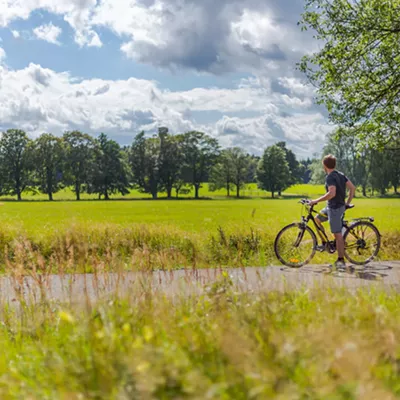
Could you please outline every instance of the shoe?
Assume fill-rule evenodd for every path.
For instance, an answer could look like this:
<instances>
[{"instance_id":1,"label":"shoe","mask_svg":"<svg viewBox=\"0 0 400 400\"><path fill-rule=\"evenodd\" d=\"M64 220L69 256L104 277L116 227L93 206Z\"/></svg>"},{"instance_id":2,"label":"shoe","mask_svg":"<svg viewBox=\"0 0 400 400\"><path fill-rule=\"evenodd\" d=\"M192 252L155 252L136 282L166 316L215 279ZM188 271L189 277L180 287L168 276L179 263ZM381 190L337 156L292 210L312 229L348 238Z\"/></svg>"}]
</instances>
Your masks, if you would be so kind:
<instances>
[{"instance_id":1,"label":"shoe","mask_svg":"<svg viewBox=\"0 0 400 400\"><path fill-rule=\"evenodd\" d=\"M315 248L316 251L323 252L326 250L326 243L321 244L323 245L317 245Z\"/></svg>"},{"instance_id":2,"label":"shoe","mask_svg":"<svg viewBox=\"0 0 400 400\"><path fill-rule=\"evenodd\" d=\"M345 262L340 260L337 260L335 263L330 265L330 269L331 268L334 270L347 270L347 268Z\"/></svg>"}]
</instances>

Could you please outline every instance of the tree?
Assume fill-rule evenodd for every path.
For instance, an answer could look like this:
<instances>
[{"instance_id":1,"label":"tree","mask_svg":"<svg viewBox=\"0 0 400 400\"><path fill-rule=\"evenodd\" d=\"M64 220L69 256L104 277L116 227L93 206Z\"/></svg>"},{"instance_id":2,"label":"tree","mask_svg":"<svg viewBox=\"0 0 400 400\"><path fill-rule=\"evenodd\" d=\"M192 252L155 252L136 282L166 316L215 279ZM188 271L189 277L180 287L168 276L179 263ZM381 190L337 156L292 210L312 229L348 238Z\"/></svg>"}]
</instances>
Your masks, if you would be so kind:
<instances>
[{"instance_id":1,"label":"tree","mask_svg":"<svg viewBox=\"0 0 400 400\"><path fill-rule=\"evenodd\" d=\"M30 187L32 180L31 174L32 166L30 158L30 140L24 131L15 129L10 129L3 133L0 142L1 186L1 193L4 194L17 196L18 201L22 201L22 192Z\"/></svg>"},{"instance_id":2,"label":"tree","mask_svg":"<svg viewBox=\"0 0 400 400\"><path fill-rule=\"evenodd\" d=\"M129 193L129 176L127 164L120 147L118 143L108 138L106 134L102 133L95 141L96 146L94 159L93 170L91 171L88 188L89 193L98 193L100 198L103 195L105 200L109 200L111 194L121 193L121 195L125 195Z\"/></svg>"},{"instance_id":3,"label":"tree","mask_svg":"<svg viewBox=\"0 0 400 400\"><path fill-rule=\"evenodd\" d=\"M236 188L236 197L239 198L240 196L240 191L246 183L246 178L247 178L250 165L250 157L239 148L235 147L235 148L230 149L230 156L232 161L233 171L233 182Z\"/></svg>"},{"instance_id":4,"label":"tree","mask_svg":"<svg viewBox=\"0 0 400 400\"><path fill-rule=\"evenodd\" d=\"M310 29L316 32L315 37L323 43L322 49L311 55L305 56L300 64L300 68L318 89L318 103L326 105L332 121L338 125L353 128L347 132L358 138L358 147L384 148L391 140L399 137L400 74L397 72L400 61L400 21L398 17L400 9L400 0L385 1L381 0L365 0L361 1L345 0L307 0L301 23L303 29Z\"/></svg>"},{"instance_id":5,"label":"tree","mask_svg":"<svg viewBox=\"0 0 400 400\"><path fill-rule=\"evenodd\" d=\"M310 167L312 164L313 160L312 160L309 158L300 161L299 172L300 177L301 175L301 183L306 184L310 183L311 179L311 171Z\"/></svg>"},{"instance_id":6,"label":"tree","mask_svg":"<svg viewBox=\"0 0 400 400\"><path fill-rule=\"evenodd\" d=\"M285 190L289 186L290 178L291 178L290 171L284 150L280 146L274 145L266 149L258 167L257 175L260 189L272 192L272 198L274 198L274 193Z\"/></svg>"},{"instance_id":7,"label":"tree","mask_svg":"<svg viewBox=\"0 0 400 400\"><path fill-rule=\"evenodd\" d=\"M390 174L390 180L391 184L393 187L396 194L398 194L398 188L400 184L400 152L399 148L395 148L397 149L388 149L387 152L388 157L391 161Z\"/></svg>"},{"instance_id":8,"label":"tree","mask_svg":"<svg viewBox=\"0 0 400 400\"><path fill-rule=\"evenodd\" d=\"M160 184L167 193L168 198L172 198L172 190L180 178L183 159L183 155L181 150L182 136L170 136L167 128L160 128L158 133L160 148L159 160L160 180Z\"/></svg>"},{"instance_id":9,"label":"tree","mask_svg":"<svg viewBox=\"0 0 400 400\"><path fill-rule=\"evenodd\" d=\"M48 195L49 200L53 202L53 194L59 191L62 187L62 179L64 159L64 151L61 139L51 134L46 133L38 137L32 144L32 160L35 166L35 182L38 187L40 192Z\"/></svg>"},{"instance_id":10,"label":"tree","mask_svg":"<svg viewBox=\"0 0 400 400\"><path fill-rule=\"evenodd\" d=\"M145 133L141 132L135 137L129 153L129 162L131 167L134 185L140 189L143 193L150 193L155 200L158 196L158 192L161 190L162 186L160 174L160 138L145 138ZM168 175L165 173L164 177Z\"/></svg>"},{"instance_id":11,"label":"tree","mask_svg":"<svg viewBox=\"0 0 400 400\"><path fill-rule=\"evenodd\" d=\"M232 158L229 149L221 151L216 164L212 167L210 175L209 183L209 187L211 191L215 191L219 189L226 188L228 198L232 189L234 176L234 167Z\"/></svg>"},{"instance_id":12,"label":"tree","mask_svg":"<svg viewBox=\"0 0 400 400\"><path fill-rule=\"evenodd\" d=\"M295 155L292 150L288 149L286 146L286 142L280 142L276 144L276 145L283 149L285 153L286 160L288 164L290 172L290 176L289 183L287 183L291 186L299 182L300 180L300 165ZM280 197L281 193L279 193Z\"/></svg>"},{"instance_id":13,"label":"tree","mask_svg":"<svg viewBox=\"0 0 400 400\"><path fill-rule=\"evenodd\" d=\"M194 131L183 134L182 146L184 157L185 170L183 174L189 183L193 185L195 189L195 198L199 199L199 190L202 184L206 179L219 154L219 146L217 140L216 140L201 132Z\"/></svg>"},{"instance_id":14,"label":"tree","mask_svg":"<svg viewBox=\"0 0 400 400\"><path fill-rule=\"evenodd\" d=\"M76 196L76 200L80 200L81 193L85 191L89 180L90 174L93 170L95 155L95 143L92 137L78 131L71 132L66 132L63 136L63 140L65 144L66 159L69 161L65 164L64 179L65 185L72 186Z\"/></svg>"},{"instance_id":15,"label":"tree","mask_svg":"<svg viewBox=\"0 0 400 400\"><path fill-rule=\"evenodd\" d=\"M257 183L257 170L260 159L260 157L258 156L253 155L249 155L249 164L248 171L246 179L247 184L248 183Z\"/></svg>"},{"instance_id":16,"label":"tree","mask_svg":"<svg viewBox=\"0 0 400 400\"><path fill-rule=\"evenodd\" d=\"M378 190L381 195L385 195L386 192L390 185L391 177L391 161L384 152L374 150L371 154L371 176L370 178L372 190Z\"/></svg>"},{"instance_id":17,"label":"tree","mask_svg":"<svg viewBox=\"0 0 400 400\"><path fill-rule=\"evenodd\" d=\"M326 177L326 173L324 172L321 159L317 158L313 160L313 161L309 168L310 168L311 174L311 184L316 185L321 185L325 183Z\"/></svg>"}]
</instances>

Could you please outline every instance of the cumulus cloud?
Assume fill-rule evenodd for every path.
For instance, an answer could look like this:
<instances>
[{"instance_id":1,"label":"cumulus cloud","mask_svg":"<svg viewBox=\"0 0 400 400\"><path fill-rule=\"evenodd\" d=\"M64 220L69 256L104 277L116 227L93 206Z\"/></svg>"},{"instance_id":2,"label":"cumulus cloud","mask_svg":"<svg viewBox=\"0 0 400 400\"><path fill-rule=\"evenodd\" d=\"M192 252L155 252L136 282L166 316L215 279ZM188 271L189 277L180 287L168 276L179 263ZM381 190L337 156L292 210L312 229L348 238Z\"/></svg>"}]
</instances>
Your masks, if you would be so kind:
<instances>
[{"instance_id":1,"label":"cumulus cloud","mask_svg":"<svg viewBox=\"0 0 400 400\"><path fill-rule=\"evenodd\" d=\"M13 70L0 66L0 113L1 129L19 126L35 136L45 131L60 134L65 130L78 129L94 134L104 131L128 144L136 133L142 130L153 133L160 126L169 126L172 132L182 132L195 129L204 131L220 139L222 146L239 146L253 153L260 153L263 148L279 140L284 140L298 149L298 154L306 156L320 149L325 135L330 129L321 114L294 97L288 102L285 95L273 92L265 87L259 87L256 91L254 82L250 85L243 85L234 89L195 89L187 91L175 92L160 89L155 82L131 78L127 80L111 81L96 79L79 81L67 73L60 73L32 64L21 70ZM195 119L192 114L216 113L212 121L205 121Z\"/></svg>"},{"instance_id":2,"label":"cumulus cloud","mask_svg":"<svg viewBox=\"0 0 400 400\"><path fill-rule=\"evenodd\" d=\"M44 25L35 28L33 31L34 34L38 39L46 41L53 44L59 45L62 44L58 41L58 37L62 34L62 29L59 27L55 26L51 23Z\"/></svg>"},{"instance_id":3,"label":"cumulus cloud","mask_svg":"<svg viewBox=\"0 0 400 400\"><path fill-rule=\"evenodd\" d=\"M18 0L0 1L0 26L6 26L16 18L28 19L33 10L42 9L63 16L75 32L75 40L79 46L101 46L102 42L96 31L97 27L108 28L123 39L121 49L127 56L141 62L168 68L186 68L199 71L219 74L229 71L240 71L278 73L284 68L292 71L295 62L301 55L310 50L309 33L301 34L295 23L299 18L303 5L302 0L260 0L204 0L200 1L190 0L41 0L22 2Z\"/></svg>"},{"instance_id":4,"label":"cumulus cloud","mask_svg":"<svg viewBox=\"0 0 400 400\"><path fill-rule=\"evenodd\" d=\"M75 32L75 39L79 45L100 46L100 39L97 34L89 25L90 18L97 4L97 0L36 0L32 1L10 0L4 0L0 2L0 27L6 27L13 21L17 19L28 19L33 11L42 9L54 14L63 16L66 22L68 22Z\"/></svg>"},{"instance_id":5,"label":"cumulus cloud","mask_svg":"<svg viewBox=\"0 0 400 400\"><path fill-rule=\"evenodd\" d=\"M169 69L182 69L219 75L234 71L244 73L250 76L231 89L203 88L175 92L164 90L155 82L137 79L114 81L95 79L81 81L66 73L58 73L33 64L22 70L12 70L2 66L0 49L0 129L17 125L36 135L45 131L61 133L65 130L78 129L93 133L103 131L128 143L139 130L153 132L161 125L170 127L172 132L181 132L193 129L202 130L220 139L223 146L235 145L259 154L264 147L279 140L286 140L299 155L306 156L321 149L326 133L331 130L320 110L313 105L314 90L304 82L294 68L301 55L315 49L309 33L301 33L296 25L304 5L302 0L68 0L0 0L0 26L7 26L16 19L28 19L33 11L41 9L63 17L73 30L76 44L81 47L99 47L103 45L98 31L106 29L120 37L122 54L137 61ZM61 29L49 23L33 30L38 38L57 44Z\"/></svg>"},{"instance_id":6,"label":"cumulus cloud","mask_svg":"<svg viewBox=\"0 0 400 400\"><path fill-rule=\"evenodd\" d=\"M18 39L18 37L19 39L21 35L20 32L16 30L12 30L11 32L14 38Z\"/></svg>"}]
</instances>

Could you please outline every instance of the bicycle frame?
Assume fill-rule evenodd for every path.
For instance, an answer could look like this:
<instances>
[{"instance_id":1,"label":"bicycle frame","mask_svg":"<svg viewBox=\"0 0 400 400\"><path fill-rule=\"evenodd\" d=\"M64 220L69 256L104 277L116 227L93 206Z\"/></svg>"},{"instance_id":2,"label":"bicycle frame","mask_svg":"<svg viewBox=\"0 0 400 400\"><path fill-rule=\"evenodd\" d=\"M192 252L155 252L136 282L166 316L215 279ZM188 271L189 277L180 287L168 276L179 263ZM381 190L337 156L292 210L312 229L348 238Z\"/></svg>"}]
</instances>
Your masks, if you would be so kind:
<instances>
[{"instance_id":1,"label":"bicycle frame","mask_svg":"<svg viewBox=\"0 0 400 400\"><path fill-rule=\"evenodd\" d=\"M302 225L303 223L306 227L310 221L312 221L319 237L323 243L329 244L329 249L332 253L336 251L336 242L330 242L328 237L324 229L319 226L315 220L313 213L318 213L313 207L309 207L308 213L307 217L302 216ZM357 234L357 233L352 230L352 225L348 223L345 219L345 212L343 215L343 227L351 233L357 240L361 239ZM352 222L355 223L361 221L367 221L373 223L375 218L371 217L364 217L362 218L353 219ZM308 203L302 202L303 205L306 205Z\"/></svg>"},{"instance_id":2,"label":"bicycle frame","mask_svg":"<svg viewBox=\"0 0 400 400\"><path fill-rule=\"evenodd\" d=\"M314 208L309 208L309 212L307 217L302 216L302 222L306 227L310 221L312 221L320 239L321 239L322 243L329 243L329 239L324 229L321 228L317 223L312 213L318 213L312 209Z\"/></svg>"}]
</instances>

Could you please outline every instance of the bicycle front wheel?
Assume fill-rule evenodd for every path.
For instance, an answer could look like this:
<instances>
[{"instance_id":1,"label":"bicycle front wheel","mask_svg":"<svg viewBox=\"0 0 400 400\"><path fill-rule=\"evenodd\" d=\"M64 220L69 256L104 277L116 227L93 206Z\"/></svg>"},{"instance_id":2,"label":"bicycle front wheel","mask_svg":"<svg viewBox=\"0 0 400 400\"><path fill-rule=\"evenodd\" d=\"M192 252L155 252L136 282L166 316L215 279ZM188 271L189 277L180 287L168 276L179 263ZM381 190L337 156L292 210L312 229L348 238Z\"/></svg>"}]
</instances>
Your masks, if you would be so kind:
<instances>
[{"instance_id":1,"label":"bicycle front wheel","mask_svg":"<svg viewBox=\"0 0 400 400\"><path fill-rule=\"evenodd\" d=\"M365 265L371 262L378 255L381 244L381 236L377 228L372 223L364 221L359 221L349 227L344 235L345 247L345 257L352 263L358 265Z\"/></svg>"},{"instance_id":2,"label":"bicycle front wheel","mask_svg":"<svg viewBox=\"0 0 400 400\"><path fill-rule=\"evenodd\" d=\"M285 265L292 268L299 268L309 263L315 255L317 243L317 239L315 234L309 227L302 224L294 223L282 229L276 238L274 246L275 253L280 262Z\"/></svg>"}]
</instances>

